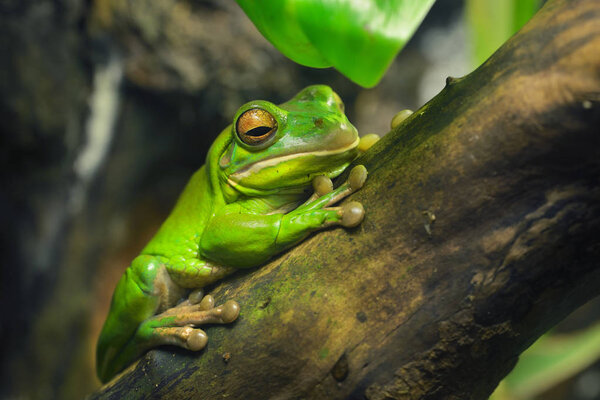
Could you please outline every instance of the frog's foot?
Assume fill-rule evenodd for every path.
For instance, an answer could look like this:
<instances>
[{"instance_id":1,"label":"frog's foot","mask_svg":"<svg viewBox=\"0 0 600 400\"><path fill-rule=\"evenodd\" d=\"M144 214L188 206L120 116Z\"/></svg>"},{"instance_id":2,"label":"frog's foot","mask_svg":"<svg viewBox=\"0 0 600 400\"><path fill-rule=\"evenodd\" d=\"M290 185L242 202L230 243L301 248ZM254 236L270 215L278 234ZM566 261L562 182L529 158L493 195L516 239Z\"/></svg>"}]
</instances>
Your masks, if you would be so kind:
<instances>
[{"instance_id":1,"label":"frog's foot","mask_svg":"<svg viewBox=\"0 0 600 400\"><path fill-rule=\"evenodd\" d=\"M331 180L323 176L313 179L313 185L316 193L304 203L295 209L281 216L279 230L275 245L283 249L298 242L314 231L332 226L339 225L346 227L355 227L361 223L365 214L362 204L355 202L349 202L337 207L331 206L362 187L367 177L366 168L362 165L358 165L351 170L347 181L337 188L332 190Z\"/></svg>"},{"instance_id":2,"label":"frog's foot","mask_svg":"<svg viewBox=\"0 0 600 400\"><path fill-rule=\"evenodd\" d=\"M215 300L214 300L213 296L209 295L204 296L204 292L202 288L196 289L190 292L187 299L181 302L175 306L175 308L179 307L188 306L192 305L199 304L200 310L204 310L213 309L214 305Z\"/></svg>"},{"instance_id":3,"label":"frog's foot","mask_svg":"<svg viewBox=\"0 0 600 400\"><path fill-rule=\"evenodd\" d=\"M347 181L334 190L330 179L324 176L316 177L313 181L313 186L316 193L303 204L291 212L286 216L291 219L296 218L294 223L300 226L298 218L302 219L306 219L305 223L319 229L335 225L341 225L345 227L353 227L358 225L362 222L365 212L362 204L355 202L350 202L338 207L333 207L333 205L354 192L360 189L365 183L367 176L367 169L362 165L357 165L351 170Z\"/></svg>"},{"instance_id":4,"label":"frog's foot","mask_svg":"<svg viewBox=\"0 0 600 400\"><path fill-rule=\"evenodd\" d=\"M361 137L359 142L358 149L358 150L360 154L364 153L368 150L376 143L380 140L380 136L374 133L371 133Z\"/></svg>"},{"instance_id":5,"label":"frog's foot","mask_svg":"<svg viewBox=\"0 0 600 400\"><path fill-rule=\"evenodd\" d=\"M329 199L328 206L336 203L342 199L348 196L352 193L360 189L364 184L367 178L367 172L366 168L362 165L357 165L351 169L349 176L347 181L338 188L330 193L335 194Z\"/></svg>"},{"instance_id":6,"label":"frog's foot","mask_svg":"<svg viewBox=\"0 0 600 400\"><path fill-rule=\"evenodd\" d=\"M173 345L194 351L202 350L206 345L208 338L206 333L197 326L209 324L228 324L237 319L240 309L239 305L234 301L230 300L215 308L213 296L208 295L197 301L202 292L192 292L190 298L174 307L145 320L140 326L138 332L138 339L144 341L151 347L162 345Z\"/></svg>"},{"instance_id":7,"label":"frog's foot","mask_svg":"<svg viewBox=\"0 0 600 400\"><path fill-rule=\"evenodd\" d=\"M409 117L413 114L413 111L408 109L404 109L406 110L402 110L395 115L392 119L390 123L390 126L393 131L395 129L401 124Z\"/></svg>"},{"instance_id":8,"label":"frog's foot","mask_svg":"<svg viewBox=\"0 0 600 400\"><path fill-rule=\"evenodd\" d=\"M353 167L346 182L334 190L331 179L325 176L318 176L313 179L313 187L315 191L313 195L302 205L296 210L304 210L327 207L333 205L361 188L364 184L367 178L367 169L362 165L358 165Z\"/></svg>"},{"instance_id":9,"label":"frog's foot","mask_svg":"<svg viewBox=\"0 0 600 400\"><path fill-rule=\"evenodd\" d=\"M334 211L342 218L337 221L331 221L325 224L325 226L334 225L341 225L345 227L353 227L357 226L361 223L364 218L365 213L364 208L361 203L353 201L345 204L340 207L328 207L324 209Z\"/></svg>"}]
</instances>

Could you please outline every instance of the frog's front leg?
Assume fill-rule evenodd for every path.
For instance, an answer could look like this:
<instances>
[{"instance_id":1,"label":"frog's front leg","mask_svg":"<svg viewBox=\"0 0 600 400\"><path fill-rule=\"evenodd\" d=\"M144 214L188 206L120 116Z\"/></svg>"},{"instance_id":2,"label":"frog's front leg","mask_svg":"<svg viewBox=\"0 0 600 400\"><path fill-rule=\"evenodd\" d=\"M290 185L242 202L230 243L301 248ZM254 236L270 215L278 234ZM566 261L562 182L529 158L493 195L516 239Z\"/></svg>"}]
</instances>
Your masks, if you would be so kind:
<instances>
[{"instance_id":1,"label":"frog's front leg","mask_svg":"<svg viewBox=\"0 0 600 400\"><path fill-rule=\"evenodd\" d=\"M329 187L322 188L317 182L317 193L303 204L286 214L259 214L240 212L239 208L233 207L226 212L213 216L208 224L200 241L200 253L202 257L226 265L242 268L254 267L260 265L284 250L298 243L311 233L332 225L339 225L350 227L358 225L364 217L364 209L360 203L351 202L339 207L330 207L336 202L361 188L366 178L366 170L364 166L358 166L353 169L347 182L334 190ZM323 181L321 176L317 181Z\"/></svg>"},{"instance_id":2,"label":"frog's front leg","mask_svg":"<svg viewBox=\"0 0 600 400\"><path fill-rule=\"evenodd\" d=\"M317 177L313 182L315 193L302 205L283 216L279 233L277 239L278 246L287 247L296 243L313 231L335 225L340 225L346 227L353 227L359 225L364 217L364 209L361 203L355 202L349 202L340 207L330 207L362 187L367 177L367 169L362 165L358 165L351 170L348 180L340 186L334 190L330 179L323 176Z\"/></svg>"}]
</instances>

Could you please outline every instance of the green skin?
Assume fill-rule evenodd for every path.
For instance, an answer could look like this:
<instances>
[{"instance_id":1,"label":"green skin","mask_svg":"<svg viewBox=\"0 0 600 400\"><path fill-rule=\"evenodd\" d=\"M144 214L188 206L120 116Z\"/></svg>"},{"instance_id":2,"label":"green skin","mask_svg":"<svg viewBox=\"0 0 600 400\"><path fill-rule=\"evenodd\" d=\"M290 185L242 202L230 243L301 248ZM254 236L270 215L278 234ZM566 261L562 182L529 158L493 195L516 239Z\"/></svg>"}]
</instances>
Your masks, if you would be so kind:
<instances>
[{"instance_id":1,"label":"green skin","mask_svg":"<svg viewBox=\"0 0 600 400\"><path fill-rule=\"evenodd\" d=\"M361 203L351 202L337 208L331 206L362 186L366 178L366 169L362 166L354 167L347 182L333 190L330 179L337 176L359 155L359 141L357 132L344 115L342 101L328 86L309 86L289 101L278 106L266 101L253 101L242 106L235 115L233 124L224 129L210 148L205 165L193 175L172 212L152 239L126 270L115 289L110 310L99 339L97 349L97 372L104 383L153 347L165 344L175 345L194 351L205 348L207 336L198 326L206 324L233 322L239 314L239 306L232 300L216 308L211 296L203 296L200 289L240 269L259 266L277 254L297 244L313 232L333 225L356 226L363 220L364 212ZM246 144L241 138L235 123L245 111L259 108L270 113L277 125L269 139L260 144Z\"/></svg>"}]
</instances>

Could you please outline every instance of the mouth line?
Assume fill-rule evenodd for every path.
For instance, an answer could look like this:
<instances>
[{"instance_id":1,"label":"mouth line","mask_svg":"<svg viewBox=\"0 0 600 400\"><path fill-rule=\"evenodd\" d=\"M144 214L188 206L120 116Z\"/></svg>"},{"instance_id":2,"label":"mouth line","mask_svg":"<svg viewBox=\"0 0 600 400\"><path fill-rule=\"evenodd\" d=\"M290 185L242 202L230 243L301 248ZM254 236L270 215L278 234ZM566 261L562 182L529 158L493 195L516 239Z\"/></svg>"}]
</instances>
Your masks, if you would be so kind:
<instances>
[{"instance_id":1,"label":"mouth line","mask_svg":"<svg viewBox=\"0 0 600 400\"><path fill-rule=\"evenodd\" d=\"M349 145L344 147L332 150L324 150L307 152L285 155L261 160L248 165L240 170L230 175L227 179L228 181L237 183L242 179L265 168L279 164L279 163L308 155L323 156L339 154L357 147L360 140L358 136L355 141Z\"/></svg>"}]
</instances>

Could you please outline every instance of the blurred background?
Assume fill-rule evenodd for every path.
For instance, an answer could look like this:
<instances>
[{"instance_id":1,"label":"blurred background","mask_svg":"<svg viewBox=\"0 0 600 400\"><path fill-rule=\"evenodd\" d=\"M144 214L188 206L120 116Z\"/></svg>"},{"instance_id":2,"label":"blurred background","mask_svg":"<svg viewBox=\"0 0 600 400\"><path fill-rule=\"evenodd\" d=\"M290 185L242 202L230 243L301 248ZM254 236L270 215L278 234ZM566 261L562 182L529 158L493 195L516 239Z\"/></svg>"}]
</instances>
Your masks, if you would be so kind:
<instances>
[{"instance_id":1,"label":"blurred background","mask_svg":"<svg viewBox=\"0 0 600 400\"><path fill-rule=\"evenodd\" d=\"M379 85L370 90L357 86L332 69L319 70L302 67L285 58L262 37L233 0L1 0L0 9L0 218L3 264L0 270L0 325L1 367L0 399L80 399L100 386L95 374L95 343L107 312L112 292L120 275L158 228L192 173L203 164L207 149L241 104L256 98L281 103L309 84L322 83L332 86L345 102L348 116L361 133L386 134L392 115L405 108L417 109L442 89L447 76L463 76L479 62L471 55L480 51L464 18L475 10L460 0L439 0ZM600 366L595 357L582 364L566 377L554 377L549 388L529 396L547 399L600 399ZM588 304L558 330L566 334L588 328L599 316L600 303ZM513 399L508 383L500 397Z\"/></svg>"}]
</instances>

